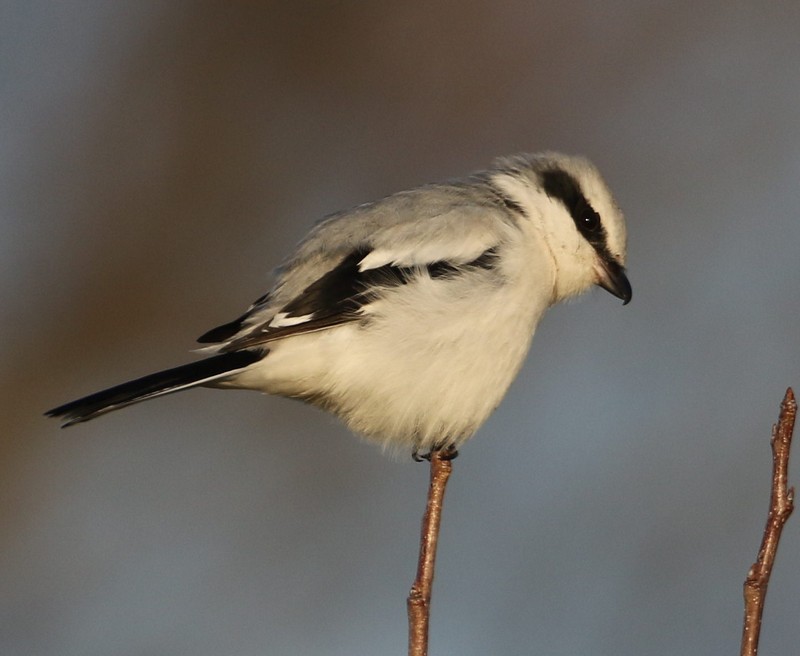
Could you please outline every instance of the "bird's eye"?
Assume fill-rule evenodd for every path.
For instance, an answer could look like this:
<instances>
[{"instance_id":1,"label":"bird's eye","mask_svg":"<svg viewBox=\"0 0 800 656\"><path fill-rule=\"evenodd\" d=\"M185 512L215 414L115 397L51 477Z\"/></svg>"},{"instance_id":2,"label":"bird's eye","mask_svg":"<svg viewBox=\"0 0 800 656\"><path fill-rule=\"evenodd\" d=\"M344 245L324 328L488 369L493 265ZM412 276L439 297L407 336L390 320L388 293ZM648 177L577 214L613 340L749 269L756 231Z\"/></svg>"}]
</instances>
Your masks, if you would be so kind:
<instances>
[{"instance_id":1,"label":"bird's eye","mask_svg":"<svg viewBox=\"0 0 800 656\"><path fill-rule=\"evenodd\" d=\"M592 208L587 203L581 210L581 220L580 220L582 229L589 232L596 232L600 227L600 215Z\"/></svg>"}]
</instances>

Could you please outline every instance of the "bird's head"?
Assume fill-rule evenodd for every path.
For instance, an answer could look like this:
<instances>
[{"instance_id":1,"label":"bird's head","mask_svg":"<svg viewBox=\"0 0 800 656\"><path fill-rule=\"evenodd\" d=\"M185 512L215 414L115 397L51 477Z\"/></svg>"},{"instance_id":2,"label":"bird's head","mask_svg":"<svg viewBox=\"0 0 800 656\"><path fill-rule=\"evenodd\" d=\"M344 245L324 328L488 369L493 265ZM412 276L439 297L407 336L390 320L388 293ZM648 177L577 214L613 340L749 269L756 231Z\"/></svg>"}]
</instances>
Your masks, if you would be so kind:
<instances>
[{"instance_id":1,"label":"bird's head","mask_svg":"<svg viewBox=\"0 0 800 656\"><path fill-rule=\"evenodd\" d=\"M579 294L595 284L628 303L632 296L632 289L625 272L626 232L624 216L596 168L585 158L548 152L534 155L519 155L498 161L494 181L511 194L538 228L552 255L556 271L554 302Z\"/></svg>"}]
</instances>

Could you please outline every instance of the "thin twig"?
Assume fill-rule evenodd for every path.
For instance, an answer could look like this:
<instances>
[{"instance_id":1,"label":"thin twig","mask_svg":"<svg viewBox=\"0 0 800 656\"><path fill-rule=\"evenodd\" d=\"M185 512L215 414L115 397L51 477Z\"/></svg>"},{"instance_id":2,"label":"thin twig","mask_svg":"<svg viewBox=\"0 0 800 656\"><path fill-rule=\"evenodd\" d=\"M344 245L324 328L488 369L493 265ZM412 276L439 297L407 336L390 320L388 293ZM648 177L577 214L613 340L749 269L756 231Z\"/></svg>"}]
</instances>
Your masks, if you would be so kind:
<instances>
[{"instance_id":1,"label":"thin twig","mask_svg":"<svg viewBox=\"0 0 800 656\"><path fill-rule=\"evenodd\" d=\"M428 656L428 636L431 592L434 574L436 551L444 496L448 479L452 469L452 453L433 450L430 455L430 483L426 509L422 523L419 556L416 577L407 600L409 627L409 656Z\"/></svg>"},{"instance_id":2,"label":"thin twig","mask_svg":"<svg viewBox=\"0 0 800 656\"><path fill-rule=\"evenodd\" d=\"M788 388L780 408L778 423L773 426L771 442L773 457L773 473L769 513L757 559L748 572L744 585L745 614L740 656L756 656L758 652L758 644L765 598L770 577L783 527L793 510L794 488L788 487L788 463L791 443L797 410L797 405L792 389Z\"/></svg>"}]
</instances>

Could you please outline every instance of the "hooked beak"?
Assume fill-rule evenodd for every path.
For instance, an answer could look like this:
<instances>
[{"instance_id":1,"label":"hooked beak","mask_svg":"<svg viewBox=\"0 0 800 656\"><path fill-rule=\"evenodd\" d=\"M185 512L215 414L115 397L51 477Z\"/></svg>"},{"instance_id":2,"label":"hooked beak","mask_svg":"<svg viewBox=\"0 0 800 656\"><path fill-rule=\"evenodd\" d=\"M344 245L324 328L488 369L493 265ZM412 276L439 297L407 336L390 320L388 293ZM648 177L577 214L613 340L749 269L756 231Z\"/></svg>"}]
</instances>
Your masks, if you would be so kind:
<instances>
[{"instance_id":1,"label":"hooked beak","mask_svg":"<svg viewBox=\"0 0 800 656\"><path fill-rule=\"evenodd\" d=\"M596 266L596 270L598 278L596 284L615 296L623 300L623 305L628 304L632 297L632 289L629 281L626 275L625 268L611 257L602 257Z\"/></svg>"}]
</instances>

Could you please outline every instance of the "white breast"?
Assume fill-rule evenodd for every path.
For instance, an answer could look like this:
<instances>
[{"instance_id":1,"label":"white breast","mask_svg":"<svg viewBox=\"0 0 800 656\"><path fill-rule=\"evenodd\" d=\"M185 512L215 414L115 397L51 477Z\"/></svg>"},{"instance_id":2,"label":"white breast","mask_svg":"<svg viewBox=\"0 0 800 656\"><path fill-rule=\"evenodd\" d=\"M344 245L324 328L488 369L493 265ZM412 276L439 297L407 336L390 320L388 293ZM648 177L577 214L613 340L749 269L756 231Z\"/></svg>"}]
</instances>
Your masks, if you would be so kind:
<instances>
[{"instance_id":1,"label":"white breast","mask_svg":"<svg viewBox=\"0 0 800 656\"><path fill-rule=\"evenodd\" d=\"M381 297L367 306L366 321L271 342L269 356L242 373L230 384L287 396L300 397L336 413L356 432L389 448L430 450L434 445L458 444L470 437L498 405L523 362L538 321L551 302L555 274L551 259L534 231L502 246L502 269L478 270L457 279L433 279L422 275L410 283L385 290Z\"/></svg>"}]
</instances>

